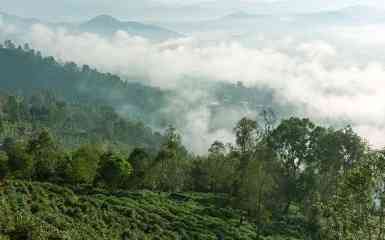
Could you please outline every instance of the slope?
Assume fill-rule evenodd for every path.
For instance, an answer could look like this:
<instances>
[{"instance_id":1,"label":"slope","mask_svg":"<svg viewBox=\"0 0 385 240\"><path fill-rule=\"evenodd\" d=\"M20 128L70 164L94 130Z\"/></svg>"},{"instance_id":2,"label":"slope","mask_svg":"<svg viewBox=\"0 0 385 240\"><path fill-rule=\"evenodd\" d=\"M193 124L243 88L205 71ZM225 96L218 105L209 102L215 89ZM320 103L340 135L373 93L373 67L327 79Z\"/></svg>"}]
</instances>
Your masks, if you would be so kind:
<instances>
[{"instance_id":1,"label":"slope","mask_svg":"<svg viewBox=\"0 0 385 240\"><path fill-rule=\"evenodd\" d=\"M240 214L234 210L221 208L214 203L220 203L222 199L209 194L175 194L157 193L145 191L135 192L126 192L122 191L112 192L100 189L91 189L84 187L72 189L46 183L34 183L18 181L5 182L0 191L0 215L5 217L0 218L0 239L25 239L29 237L33 239L180 239L217 239L217 236L222 236L227 239L255 239L254 225L248 223L240 224Z\"/></svg>"}]
</instances>

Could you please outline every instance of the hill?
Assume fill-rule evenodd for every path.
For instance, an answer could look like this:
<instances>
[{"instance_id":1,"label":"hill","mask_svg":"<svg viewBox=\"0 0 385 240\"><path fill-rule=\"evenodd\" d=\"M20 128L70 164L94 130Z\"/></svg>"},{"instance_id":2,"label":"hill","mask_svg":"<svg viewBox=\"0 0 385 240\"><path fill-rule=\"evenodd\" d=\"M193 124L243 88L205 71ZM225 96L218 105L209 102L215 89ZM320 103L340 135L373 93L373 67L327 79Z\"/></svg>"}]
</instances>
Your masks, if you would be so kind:
<instances>
[{"instance_id":1,"label":"hill","mask_svg":"<svg viewBox=\"0 0 385 240\"><path fill-rule=\"evenodd\" d=\"M135 120L142 120L146 122L150 122L154 113L165 104L166 99L165 92L157 88L149 87L143 85L139 83L122 81L118 76L108 73L102 73L85 65L79 66L72 62L64 63L59 63L52 57L43 57L40 52L30 49L27 44L23 48L15 45L8 40L5 44L0 46L0 64L2 67L2 71L0 75L0 88L9 92L24 96L30 96L39 91L44 90L49 90L54 92L65 100L70 103L88 103L112 106L119 111L124 111L126 117Z\"/></svg>"},{"instance_id":2,"label":"hill","mask_svg":"<svg viewBox=\"0 0 385 240\"><path fill-rule=\"evenodd\" d=\"M34 135L42 128L49 129L57 138L62 146L73 148L83 144L91 143L95 143L119 146L127 151L136 147L142 147L148 149L158 149L162 140L162 136L140 122L124 119L117 114L112 107L103 105L82 103L69 103L49 91L39 91L29 97L10 95L0 92L0 143L9 138L25 140L30 138Z\"/></svg>"},{"instance_id":3,"label":"hill","mask_svg":"<svg viewBox=\"0 0 385 240\"><path fill-rule=\"evenodd\" d=\"M168 40L169 39L183 37L183 35L171 30L155 25L142 23L135 21L121 21L109 15L99 15L87 21L79 23L65 22L48 22L33 18L25 18L3 12L0 11L0 24L7 24L18 28L19 29L27 29L31 27L35 24L42 24L53 27L63 27L70 31L81 32L88 32L98 34L104 37L111 37L116 31L124 31L131 35L143 37L151 40L160 41Z\"/></svg>"},{"instance_id":4,"label":"hill","mask_svg":"<svg viewBox=\"0 0 385 240\"><path fill-rule=\"evenodd\" d=\"M357 5L339 9L314 9L314 11L295 12L287 11L279 11L280 8L284 9L291 8L293 4L286 6L287 2L278 1L273 4L278 6L272 11L269 6L267 9L262 8L258 10L254 10L249 8L233 8L236 9L244 9L247 11L235 11L217 18L198 21L191 21L187 23L180 23L168 24L168 26L177 31L182 31L187 34L194 35L195 33L216 31L220 30L231 36L242 36L259 33L292 34L296 32L302 33L315 28L324 28L330 26L354 26L366 24L383 24L385 20L384 15L384 10L364 5Z\"/></svg>"},{"instance_id":5,"label":"hill","mask_svg":"<svg viewBox=\"0 0 385 240\"><path fill-rule=\"evenodd\" d=\"M182 37L182 35L167 29L166 29L153 25L144 24L139 22L129 21L125 22L114 18L108 15L100 15L86 22L79 25L79 30L86 32L91 32L106 36L110 36L119 30L124 31L131 35L144 37L149 39L162 40L166 40L171 38L175 38Z\"/></svg>"},{"instance_id":6,"label":"hill","mask_svg":"<svg viewBox=\"0 0 385 240\"><path fill-rule=\"evenodd\" d=\"M17 25L21 27L28 27L34 24L41 23L41 21L37 19L33 18L22 18L15 15L5 13L5 12L0 11L0 18L2 22L11 24L13 25Z\"/></svg>"},{"instance_id":7,"label":"hill","mask_svg":"<svg viewBox=\"0 0 385 240\"><path fill-rule=\"evenodd\" d=\"M58 98L70 104L110 106L122 117L135 122L139 121L156 129L163 129L171 124L180 129L185 131L186 123L191 121L188 117L192 111L199 111L202 107L208 109L210 116L207 120L209 131L214 131L219 128L226 129L230 131L241 116L235 115L228 121L223 122L223 117L229 109L239 112L260 111L261 107L272 108L280 115L294 112L293 107L285 106L274 101L274 95L272 90L253 87L246 87L241 84L234 84L218 82L213 82L208 79L185 78L180 81L182 85L173 90L166 90L145 85L145 79L130 79L125 81L118 76L108 73L102 73L86 65L80 66L72 62L61 63L52 57L43 57L40 52L32 49L27 45L20 47L8 40L0 49L0 63L2 70L0 77L0 89L4 90L11 94L28 98L44 90L49 90ZM195 92L207 97L189 99ZM174 104L178 102L184 104Z\"/></svg>"},{"instance_id":8,"label":"hill","mask_svg":"<svg viewBox=\"0 0 385 240\"><path fill-rule=\"evenodd\" d=\"M73 189L46 183L15 181L9 181L0 188L0 239L50 239L154 239L255 239L255 226L247 222L240 224L240 214L235 210L222 208L218 205L223 199L219 196L208 194L172 194L143 191L136 192L120 191L113 192L101 189L92 189L85 187L79 187Z\"/></svg>"}]
</instances>

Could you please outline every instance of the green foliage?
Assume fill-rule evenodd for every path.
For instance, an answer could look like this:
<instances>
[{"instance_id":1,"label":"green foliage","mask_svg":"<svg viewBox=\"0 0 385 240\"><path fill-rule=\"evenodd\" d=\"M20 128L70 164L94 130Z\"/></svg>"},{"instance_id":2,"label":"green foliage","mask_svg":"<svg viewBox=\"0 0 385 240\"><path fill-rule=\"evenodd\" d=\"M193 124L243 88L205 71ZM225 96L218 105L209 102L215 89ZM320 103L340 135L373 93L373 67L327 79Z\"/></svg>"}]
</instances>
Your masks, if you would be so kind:
<instances>
[{"instance_id":1,"label":"green foliage","mask_svg":"<svg viewBox=\"0 0 385 240\"><path fill-rule=\"evenodd\" d=\"M158 112L166 101L166 92L133 83L128 83L113 75L100 73L87 66L80 67L73 63L60 64L51 57L45 57L26 46L22 49L8 40L0 49L0 88L7 92L0 93L0 139L3 143L0 150L0 239L254 239L344 239L385 240L385 158L383 152L374 151L349 127L338 129L317 126L308 119L292 118L283 120L275 127L273 115L264 110L263 121L243 117L234 128L235 144L214 142L207 155L195 156L187 152L176 129L170 126L163 136L135 120L163 126L173 115ZM253 94L239 83L235 91L232 86L223 85L213 89L220 102L254 99L260 101L270 97ZM145 191L127 192L128 189L150 189L159 193ZM120 117L122 112L135 121ZM206 192L186 194L181 192Z\"/></svg>"},{"instance_id":2,"label":"green foliage","mask_svg":"<svg viewBox=\"0 0 385 240\"><path fill-rule=\"evenodd\" d=\"M143 120L152 118L152 113L156 112L165 102L164 92L156 88L147 87L138 83L122 81L118 76L108 73L101 73L93 69L86 65L79 66L72 62L62 64L58 62L52 57L43 57L40 52L34 50L29 48L15 47L14 43L8 41L0 51L0 64L2 67L2 72L0 76L0 88L10 91L22 92L24 96L30 96L34 94L37 89L48 89L52 90L71 103L87 102L92 104L95 103L108 106L118 106L122 108L133 109L127 113L133 118ZM47 113L45 108L36 105L36 114L41 116ZM17 107L14 112L13 116L17 117ZM18 106L17 100L13 106Z\"/></svg>"},{"instance_id":3,"label":"green foliage","mask_svg":"<svg viewBox=\"0 0 385 240\"><path fill-rule=\"evenodd\" d=\"M9 169L8 156L6 152L2 151L0 151L0 181L6 177L9 173Z\"/></svg>"},{"instance_id":4,"label":"green foliage","mask_svg":"<svg viewBox=\"0 0 385 240\"><path fill-rule=\"evenodd\" d=\"M181 191L185 185L186 173L186 167L187 153L186 149L182 145L180 136L173 127L167 129L165 136L166 139L156 157L155 158L153 165L150 169L146 177L146 184L149 188L154 189L165 191Z\"/></svg>"},{"instance_id":5,"label":"green foliage","mask_svg":"<svg viewBox=\"0 0 385 240\"><path fill-rule=\"evenodd\" d=\"M96 146L87 145L81 147L72 154L72 157L67 166L66 173L67 176L72 183L84 183L89 184L93 183L97 175L99 160L100 162L100 154Z\"/></svg>"},{"instance_id":6,"label":"green foliage","mask_svg":"<svg viewBox=\"0 0 385 240\"><path fill-rule=\"evenodd\" d=\"M131 165L129 161L122 156L117 155L119 154L108 152L101 156L99 174L100 179L108 186L114 188L127 188L129 185L130 178L133 170Z\"/></svg>"},{"instance_id":7,"label":"green foliage","mask_svg":"<svg viewBox=\"0 0 385 240\"><path fill-rule=\"evenodd\" d=\"M34 166L33 157L29 154L27 153L25 144L21 142L15 142L10 145L6 147L8 158L9 169L12 173L13 176L23 179L30 179L33 175Z\"/></svg>"},{"instance_id":8,"label":"green foliage","mask_svg":"<svg viewBox=\"0 0 385 240\"><path fill-rule=\"evenodd\" d=\"M179 194L178 199L175 195L153 193L146 191L133 192L119 191L108 191L101 189L92 189L80 187L72 189L50 184L34 183L18 181L8 181L5 189L0 191L0 216L5 216L0 218L0 236L11 238L17 235L22 239L26 236L32 236L32 239L115 239L119 240L125 237L129 239L217 239L216 235L220 235L227 239L255 239L254 224L247 222L239 226L240 213L233 209L219 207L212 203L216 196L209 194ZM31 206L30 199L34 202Z\"/></svg>"},{"instance_id":9,"label":"green foliage","mask_svg":"<svg viewBox=\"0 0 385 240\"><path fill-rule=\"evenodd\" d=\"M133 172L130 180L130 184L131 188L139 189L144 187L144 181L146 174L146 173L149 169L152 162L152 158L151 157L145 149L141 148L135 148L132 152L129 157L129 161L131 164Z\"/></svg>"},{"instance_id":10,"label":"green foliage","mask_svg":"<svg viewBox=\"0 0 385 240\"><path fill-rule=\"evenodd\" d=\"M191 156L181 144L181 137L172 126L166 131L164 141L156 155L142 148L137 148L129 154L122 151L117 147L95 144L84 145L68 153L60 149L57 141L47 129L40 130L28 140L17 140L7 137L2 146L4 151L0 155L0 167L2 178L17 179L27 179L65 184L76 191L70 195L79 195L85 203L73 208L78 196L65 201L64 212L56 207L46 212L46 208L58 200L51 199L52 192L71 191L67 189L58 190L56 185L45 185L40 190L41 197L24 204L24 196L12 206L17 209L29 206L30 211L17 212L16 217L24 217L12 227L7 227L6 236L30 236L43 238L52 233L72 239L85 234L94 240L101 236L105 238L138 237L151 239L159 234L166 239L211 239L220 238L224 232L233 239L352 239L356 236L382 239L385 219L385 195L384 158L382 153L371 153L365 143L349 127L341 130L327 129L315 125L308 120L292 118L284 121L275 128L268 126L260 127L255 120L243 118L235 128L236 146L215 142L211 147L207 156ZM139 189L144 188L171 193L169 197L179 204L187 204L188 208L170 209L170 216L154 206L164 201L165 194L150 194L148 214L140 210L138 214L132 212L138 207L132 200L139 201L144 196L122 191L117 189ZM188 195L177 193L184 191L216 193L209 201L198 198L193 194ZM24 183L20 185L31 184L28 189L20 190L22 194L29 194L36 183ZM207 215L217 218L213 223L201 216ZM85 218L100 219L98 223L86 222ZM131 225L117 227L117 223L129 221ZM174 218L171 229L164 222ZM100 202L100 196L114 195ZM67 226L74 226L82 222L81 229ZM199 211L188 215L197 206ZM209 221L209 225L202 225L201 221ZM4 197L15 197L8 192ZM43 189L49 186L49 194ZM108 193L99 187L110 189ZM138 215L145 216L136 221ZM90 232L90 226L96 229Z\"/></svg>"},{"instance_id":11,"label":"green foliage","mask_svg":"<svg viewBox=\"0 0 385 240\"><path fill-rule=\"evenodd\" d=\"M157 133L153 133L153 131L139 122L135 122L124 119L117 114L111 107L95 104L81 103L71 104L62 100L52 92L48 91L41 91L29 97L22 97L0 93L0 139L13 138L33 138L39 134L39 129L43 128L49 131L51 135L56 136L62 145L73 148L83 144L94 143L101 143L118 146L123 146L128 148L141 147L158 149L162 140L162 136Z\"/></svg>"},{"instance_id":12,"label":"green foliage","mask_svg":"<svg viewBox=\"0 0 385 240\"><path fill-rule=\"evenodd\" d=\"M63 154L61 154L53 139L53 138L48 130L44 129L39 133L37 137L30 140L27 147L27 152L32 156L34 163L34 176L36 179L45 180L55 177L57 174L56 172L60 162Z\"/></svg>"},{"instance_id":13,"label":"green foliage","mask_svg":"<svg viewBox=\"0 0 385 240\"><path fill-rule=\"evenodd\" d=\"M336 192L329 201L320 201L320 208L324 216L321 231L323 239L373 239L378 240L383 239L385 226L384 220L383 201L384 194L383 187L384 181L383 176L384 170L383 166L384 155L375 153L377 154L370 154L353 167L340 176L340 180L337 186Z\"/></svg>"}]
</instances>

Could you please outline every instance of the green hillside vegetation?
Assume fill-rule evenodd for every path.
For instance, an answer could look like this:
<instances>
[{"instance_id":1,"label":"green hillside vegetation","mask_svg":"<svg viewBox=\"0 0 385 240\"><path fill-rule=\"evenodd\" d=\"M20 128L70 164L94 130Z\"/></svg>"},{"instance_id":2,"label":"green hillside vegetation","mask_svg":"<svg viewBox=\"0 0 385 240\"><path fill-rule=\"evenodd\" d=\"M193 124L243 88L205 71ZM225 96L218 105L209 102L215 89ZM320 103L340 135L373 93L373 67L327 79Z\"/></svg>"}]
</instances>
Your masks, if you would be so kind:
<instances>
[{"instance_id":1,"label":"green hillside vegetation","mask_svg":"<svg viewBox=\"0 0 385 240\"><path fill-rule=\"evenodd\" d=\"M61 65L51 58L43 58L32 50L17 48L7 41L6 48L0 48L0 65L5 64L4 75L0 74L0 147L0 239L192 239L321 240L385 240L385 155L383 151L375 151L349 126L339 129L318 126L310 120L294 117L277 121L271 111L264 111L260 119L242 118L233 128L235 143L214 142L206 154L201 156L188 152L182 143L182 138L177 129L171 126L161 135L139 122L120 117L111 106L128 102L146 109L157 109L160 103L151 99L162 99L164 92L135 84L125 83L118 78L89 69L80 70L76 65ZM107 91L119 91L116 98L101 96ZM239 85L236 96L248 91Z\"/></svg>"},{"instance_id":2,"label":"green hillside vegetation","mask_svg":"<svg viewBox=\"0 0 385 240\"><path fill-rule=\"evenodd\" d=\"M72 62L62 64L57 62L53 57L43 57L40 52L30 49L27 43L24 47L16 46L12 41L7 41L2 45L0 45L0 65L2 70L0 77L0 88L17 95L30 96L41 90L48 90L63 98L70 103L84 103L97 104L109 106L115 106L118 108L129 108L130 118L135 119L151 118L151 113L157 111L165 102L164 92L156 88L148 87L142 85L138 83L126 82L122 81L118 76L107 73L101 73L93 69L86 65L79 66Z\"/></svg>"},{"instance_id":3,"label":"green hillside vegetation","mask_svg":"<svg viewBox=\"0 0 385 240\"><path fill-rule=\"evenodd\" d=\"M130 81L124 81L117 76L109 73L101 73L87 65L80 66L72 62L60 63L52 57L43 57L40 52L32 49L26 44L22 46L18 46L11 41L7 41L0 46L0 65L2 70L0 76L0 89L6 90L10 94L28 97L44 90L52 92L58 98L72 104L95 104L112 107L125 118L141 121L148 125L164 128L170 123L175 125L180 119L182 111L189 111L199 105L208 104L208 100L204 98L194 103L186 102L174 109L170 109L168 104L183 100L180 96L180 90L163 90L153 87L143 85L144 79L130 79ZM180 89L193 89L205 92L210 96L209 101L218 103L211 110L214 123L218 110L230 108L241 109L247 108L253 110L258 109L262 106L274 109L276 113L286 116L288 112L294 112L294 108L287 106L281 106L274 101L272 90L245 87L241 84L213 83L199 79L191 79L186 77L184 84ZM213 123L212 129L217 128Z\"/></svg>"},{"instance_id":4,"label":"green hillside vegetation","mask_svg":"<svg viewBox=\"0 0 385 240\"><path fill-rule=\"evenodd\" d=\"M108 106L88 103L83 104L79 103L75 104L68 103L56 96L53 92L46 91L42 91L28 97L25 97L0 93L0 141L9 138L24 139L32 137L36 132L43 128L49 129L61 141L59 142L67 147L74 147L88 143L95 143L120 146L129 150L135 147L141 147L151 149L158 149L162 140L162 136L140 122L134 121L130 121L119 116L114 109Z\"/></svg>"},{"instance_id":5,"label":"green hillside vegetation","mask_svg":"<svg viewBox=\"0 0 385 240\"><path fill-rule=\"evenodd\" d=\"M127 155L118 149L92 144L83 145L73 150L66 150L60 147L48 131L44 129L28 140L6 139L0 152L1 202L2 218L0 234L13 239L20 234L31 234L37 239L124 239L124 235L131 239L357 239L383 239L384 220L385 174L384 155L380 152L374 152L349 128L337 130L320 127L305 119L292 118L283 121L275 128L268 125L258 126L254 120L244 118L235 126L236 145L214 142L207 156L196 156L189 154L181 144L181 137L174 128L169 128L160 149L154 154L138 147Z\"/></svg>"},{"instance_id":6,"label":"green hillside vegetation","mask_svg":"<svg viewBox=\"0 0 385 240\"><path fill-rule=\"evenodd\" d=\"M101 189L78 188L72 189L50 184L42 183L15 181L10 181L0 192L0 221L0 239L29 239L54 239L173 239L215 239L221 235L229 239L254 239L256 234L254 225L246 222L240 225L240 214L234 210L217 207L214 203L223 199L210 194L186 194L182 195L150 192L149 191L131 192L123 191L113 192Z\"/></svg>"}]
</instances>

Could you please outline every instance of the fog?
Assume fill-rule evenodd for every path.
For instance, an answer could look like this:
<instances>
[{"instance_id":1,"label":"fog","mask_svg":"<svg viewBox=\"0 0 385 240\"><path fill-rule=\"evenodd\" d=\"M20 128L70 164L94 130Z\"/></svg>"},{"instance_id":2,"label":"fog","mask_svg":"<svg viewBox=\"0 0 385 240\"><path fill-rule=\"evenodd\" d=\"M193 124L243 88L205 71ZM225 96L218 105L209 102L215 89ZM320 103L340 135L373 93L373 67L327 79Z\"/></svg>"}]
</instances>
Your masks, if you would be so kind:
<instances>
[{"instance_id":1,"label":"fog","mask_svg":"<svg viewBox=\"0 0 385 240\"><path fill-rule=\"evenodd\" d=\"M179 39L173 39L162 42L156 42L119 31L110 37L104 37L89 33L74 33L61 27L49 27L38 23L27 29L21 29L2 22L0 17L0 36L4 38L10 35L17 35L20 42L28 42L32 47L40 50L45 55L51 55L63 61L74 61L80 64L87 64L101 70L116 73L126 79L137 79L145 84L166 89L176 90L179 94L171 100L168 108L163 112L181 111L178 127L184 135L184 142L193 151L201 153L215 140L232 141L231 125L244 115L256 116L257 109L226 108L215 117L224 121L223 127L213 130L209 128L213 117L209 108L214 100L197 82L196 88L184 89L187 79L203 79L210 82L242 83L250 88L254 86L273 89L276 103L281 104L289 103L298 107L298 112L321 123L350 123L358 133L366 137L373 147L385 146L385 63L385 25L377 24L355 26L336 26L320 28L311 32L296 32L274 35L268 32L259 32L249 35L242 39L212 37L208 42L197 35Z\"/></svg>"}]
</instances>

